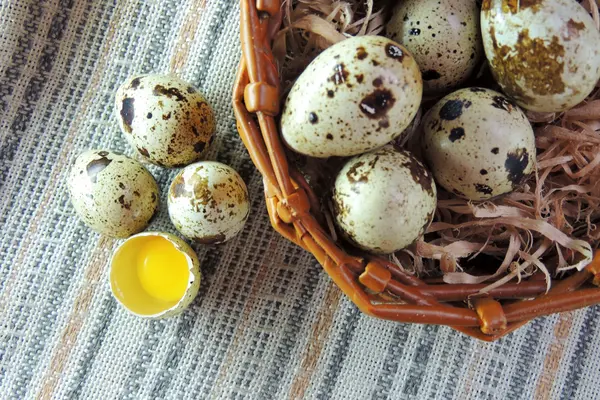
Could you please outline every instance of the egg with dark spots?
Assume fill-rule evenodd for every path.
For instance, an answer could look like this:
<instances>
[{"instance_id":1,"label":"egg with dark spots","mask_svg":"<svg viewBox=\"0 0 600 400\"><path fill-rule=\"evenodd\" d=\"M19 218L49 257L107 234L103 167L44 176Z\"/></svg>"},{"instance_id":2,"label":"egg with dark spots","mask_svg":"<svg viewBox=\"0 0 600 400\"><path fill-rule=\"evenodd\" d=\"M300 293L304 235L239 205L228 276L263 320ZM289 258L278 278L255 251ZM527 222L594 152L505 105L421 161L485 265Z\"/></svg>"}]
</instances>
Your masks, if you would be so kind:
<instances>
[{"instance_id":1,"label":"egg with dark spots","mask_svg":"<svg viewBox=\"0 0 600 400\"><path fill-rule=\"evenodd\" d=\"M335 223L345 238L359 248L376 254L388 254L405 248L424 235L434 216L436 205L436 189L432 174L412 154L405 150L400 150L390 145L350 159L344 166L336 178L333 196L333 204Z\"/></svg>"},{"instance_id":2,"label":"egg with dark spots","mask_svg":"<svg viewBox=\"0 0 600 400\"><path fill-rule=\"evenodd\" d=\"M479 10L475 0L406 0L397 2L392 17L386 26L386 35L406 47L414 56L422 72L423 84L423 90L426 95L433 95L446 93L463 83L472 75L483 54L479 18Z\"/></svg>"},{"instance_id":3,"label":"egg with dark spots","mask_svg":"<svg viewBox=\"0 0 600 400\"><path fill-rule=\"evenodd\" d=\"M404 47L384 37L378 36L363 36L347 39L332 46L320 54L305 70L293 86L285 102L281 118L281 136L289 148L304 155L323 158L334 156L350 156L366 152L383 146L401 135L417 113L422 95L422 81L418 66L413 57Z\"/></svg>"},{"instance_id":4,"label":"egg with dark spots","mask_svg":"<svg viewBox=\"0 0 600 400\"><path fill-rule=\"evenodd\" d=\"M203 158L207 152L216 126L213 110L199 91L190 84L174 76L168 75L139 75L128 80L120 86L116 93L115 106L120 126L129 144L146 159L154 164L171 168L189 164Z\"/></svg>"},{"instance_id":5,"label":"egg with dark spots","mask_svg":"<svg viewBox=\"0 0 600 400\"><path fill-rule=\"evenodd\" d=\"M600 77L600 34L592 18L586 10L574 0L537 0L523 1L487 0L483 2L481 13L481 25L484 48L493 76L504 92L524 108L538 112L561 112L573 107L585 99L594 89Z\"/></svg>"},{"instance_id":6,"label":"egg with dark spots","mask_svg":"<svg viewBox=\"0 0 600 400\"><path fill-rule=\"evenodd\" d=\"M171 221L180 233L190 239L202 244L220 244L232 238L242 230L249 215L250 206L247 188L243 180L234 169L222 163L210 161L203 161L186 166L174 179L171 184L168 195L168 210Z\"/></svg>"},{"instance_id":7,"label":"egg with dark spots","mask_svg":"<svg viewBox=\"0 0 600 400\"><path fill-rule=\"evenodd\" d=\"M98 150L89 150L78 156L68 174L67 183L72 203L78 216L89 227L95 231L104 235L115 238L126 238L145 229L159 207L159 189L152 175L137 161L125 156L108 151Z\"/></svg>"},{"instance_id":8,"label":"egg with dark spots","mask_svg":"<svg viewBox=\"0 0 600 400\"><path fill-rule=\"evenodd\" d=\"M523 111L507 97L490 89L476 88L467 88L455 92L443 98L427 113L422 122L423 137L422 146L424 156L437 182L448 191L470 200L484 200L510 192L518 187L535 170L536 152L534 132Z\"/></svg>"}]
</instances>

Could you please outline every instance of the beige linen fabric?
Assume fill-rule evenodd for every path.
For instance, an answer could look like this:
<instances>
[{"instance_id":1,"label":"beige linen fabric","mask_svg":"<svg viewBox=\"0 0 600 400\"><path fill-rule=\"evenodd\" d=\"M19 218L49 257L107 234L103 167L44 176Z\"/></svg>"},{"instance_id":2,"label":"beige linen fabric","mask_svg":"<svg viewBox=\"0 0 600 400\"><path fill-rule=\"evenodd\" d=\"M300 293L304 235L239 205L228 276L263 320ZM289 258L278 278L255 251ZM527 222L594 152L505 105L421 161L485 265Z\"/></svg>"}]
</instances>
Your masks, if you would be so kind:
<instances>
[{"instance_id":1,"label":"beige linen fabric","mask_svg":"<svg viewBox=\"0 0 600 400\"><path fill-rule=\"evenodd\" d=\"M262 195L262 183L237 135L229 99L239 54L237 0L0 0L0 399L249 399L292 398L325 399L530 399L600 399L598 307L539 320L494 345L475 341L444 327L397 324L362 316L331 282L312 257L271 231ZM217 138L211 157L236 167L249 186L253 212L243 233L226 245L215 247L196 246L204 275L200 296L181 317L149 322L127 314L111 297L107 281L107 263L118 242L92 233L77 219L68 197L64 178L76 154L90 148L107 149L133 155L118 128L111 103L118 84L132 74L149 72L174 72L198 86L212 104L218 117ZM162 190L160 214L149 229L173 232L165 207L165 191L177 171L148 166Z\"/></svg>"}]
</instances>

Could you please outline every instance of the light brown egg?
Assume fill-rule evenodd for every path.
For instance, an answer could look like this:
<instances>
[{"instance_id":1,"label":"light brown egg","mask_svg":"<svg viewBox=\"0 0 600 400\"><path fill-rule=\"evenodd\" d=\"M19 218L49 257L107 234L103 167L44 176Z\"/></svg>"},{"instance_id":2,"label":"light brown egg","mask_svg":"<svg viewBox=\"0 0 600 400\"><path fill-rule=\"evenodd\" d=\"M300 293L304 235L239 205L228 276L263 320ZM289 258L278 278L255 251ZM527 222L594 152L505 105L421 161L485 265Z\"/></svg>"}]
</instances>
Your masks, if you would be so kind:
<instances>
[{"instance_id":1,"label":"light brown egg","mask_svg":"<svg viewBox=\"0 0 600 400\"><path fill-rule=\"evenodd\" d=\"M431 174L412 154L405 150L399 150L389 145L379 149L350 159L345 165L336 178L333 199L335 221L345 237L358 247L374 253L385 254L395 252L408 246L424 234L431 222L434 215L436 204L436 188Z\"/></svg>"},{"instance_id":2,"label":"light brown egg","mask_svg":"<svg viewBox=\"0 0 600 400\"><path fill-rule=\"evenodd\" d=\"M78 155L69 173L67 181L72 203L78 215L85 224L97 232L113 238L126 238L145 229L157 210L159 199L158 187L152 175L137 161L125 156L108 151L96 150L90 150Z\"/></svg>"},{"instance_id":3,"label":"light brown egg","mask_svg":"<svg viewBox=\"0 0 600 400\"><path fill-rule=\"evenodd\" d=\"M211 107L197 88L175 76L152 74L133 77L120 86L116 94L115 107L121 129L130 145L146 159L154 164L167 167L183 167L204 157L214 136L215 118Z\"/></svg>"},{"instance_id":4,"label":"light brown egg","mask_svg":"<svg viewBox=\"0 0 600 400\"><path fill-rule=\"evenodd\" d=\"M425 94L434 94L447 92L464 82L473 72L483 53L479 20L479 9L476 4L475 0L404 0L398 2L394 9L393 15L386 27L386 35L405 46L413 55L419 66L423 76L423 89Z\"/></svg>"},{"instance_id":5,"label":"light brown egg","mask_svg":"<svg viewBox=\"0 0 600 400\"><path fill-rule=\"evenodd\" d=\"M527 109L538 112L559 112L569 109L584 100L593 90L600 77L600 35L593 20L584 8L573 0L537 0L523 1L485 0L482 5L481 22L484 47L493 74L503 91L521 106Z\"/></svg>"},{"instance_id":6,"label":"light brown egg","mask_svg":"<svg viewBox=\"0 0 600 400\"><path fill-rule=\"evenodd\" d=\"M232 238L242 230L249 215L250 206L247 188L243 180L234 169L222 163L211 161L204 161L187 166L175 177L170 187L168 198L168 208L170 219L178 231L188 238L202 244L220 244Z\"/></svg>"},{"instance_id":7,"label":"light brown egg","mask_svg":"<svg viewBox=\"0 0 600 400\"><path fill-rule=\"evenodd\" d=\"M342 41L322 52L306 69L295 83L285 103L281 119L281 135L288 147L299 153L315 157L348 156L359 154L382 146L401 135L414 117L419 107L422 95L422 81L418 66L411 54L402 46L384 37L376 36L361 36Z\"/></svg>"},{"instance_id":8,"label":"light brown egg","mask_svg":"<svg viewBox=\"0 0 600 400\"><path fill-rule=\"evenodd\" d=\"M476 88L467 88L455 92L443 98L429 111L422 122L424 155L437 183L449 191L461 197L472 200L483 200L512 191L522 183L525 178L534 171L536 159L535 137L531 126L522 110L506 97L490 89Z\"/></svg>"}]
</instances>

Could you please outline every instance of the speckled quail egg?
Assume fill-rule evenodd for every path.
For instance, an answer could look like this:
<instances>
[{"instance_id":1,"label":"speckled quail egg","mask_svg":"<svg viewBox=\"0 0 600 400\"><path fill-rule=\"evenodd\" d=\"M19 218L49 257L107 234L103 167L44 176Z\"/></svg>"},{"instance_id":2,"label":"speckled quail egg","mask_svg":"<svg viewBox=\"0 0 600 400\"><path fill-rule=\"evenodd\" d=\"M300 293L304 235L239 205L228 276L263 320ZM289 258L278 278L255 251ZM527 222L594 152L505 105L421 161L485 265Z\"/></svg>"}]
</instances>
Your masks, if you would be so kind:
<instances>
[{"instance_id":1,"label":"speckled quail egg","mask_svg":"<svg viewBox=\"0 0 600 400\"><path fill-rule=\"evenodd\" d=\"M571 108L586 98L594 88L600 76L600 35L592 19L585 9L574 0L537 0L523 1L485 0L482 5L481 18L482 35L486 54L493 74L503 91L523 107L536 112L558 112Z\"/></svg>"},{"instance_id":2,"label":"speckled quail egg","mask_svg":"<svg viewBox=\"0 0 600 400\"><path fill-rule=\"evenodd\" d=\"M215 119L212 109L203 96L194 86L174 76L152 74L154 75L141 75L133 77L120 86L116 94L115 105L120 127L130 145L152 163L167 167L181 167L201 159L206 153L213 138L215 127Z\"/></svg>"},{"instance_id":3,"label":"speckled quail egg","mask_svg":"<svg viewBox=\"0 0 600 400\"><path fill-rule=\"evenodd\" d=\"M111 260L109 273L111 290L118 302L133 314L147 318L162 318L171 316L181 313L192 301L198 293L201 277L198 257L192 248L183 240L169 233L157 232L145 232L133 236L122 243L115 251Z\"/></svg>"},{"instance_id":4,"label":"speckled quail egg","mask_svg":"<svg viewBox=\"0 0 600 400\"><path fill-rule=\"evenodd\" d=\"M243 180L234 169L222 163L210 161L204 161L187 166L175 177L170 187L168 198L168 209L171 220L179 232L190 239L203 244L217 244L222 243L230 239L242 230L248 217L250 208L247 188Z\"/></svg>"},{"instance_id":5,"label":"speckled quail egg","mask_svg":"<svg viewBox=\"0 0 600 400\"><path fill-rule=\"evenodd\" d=\"M473 87L457 91L443 98L429 111L422 122L423 136L423 153L437 183L459 196L471 200L483 200L509 192L518 187L527 176L534 171L536 159L536 151L534 134L531 126L523 111L508 98L493 90Z\"/></svg>"},{"instance_id":6,"label":"speckled quail egg","mask_svg":"<svg viewBox=\"0 0 600 400\"><path fill-rule=\"evenodd\" d=\"M483 52L479 20L479 10L475 0L405 0L397 3L394 9L393 15L386 27L386 35L404 45L414 56L422 72L424 94L432 94L447 92L462 83L472 74L480 59Z\"/></svg>"},{"instance_id":7,"label":"speckled quail egg","mask_svg":"<svg viewBox=\"0 0 600 400\"><path fill-rule=\"evenodd\" d=\"M284 106L281 119L281 133L286 144L296 152L314 157L347 156L359 154L382 146L399 136L413 119L419 107L422 95L422 83L420 71L412 55L402 46L384 37L376 36L362 36L348 39L334 45L322 52L305 70L292 87Z\"/></svg>"},{"instance_id":8,"label":"speckled quail egg","mask_svg":"<svg viewBox=\"0 0 600 400\"><path fill-rule=\"evenodd\" d=\"M107 151L91 150L78 155L68 175L67 183L73 205L78 215L87 226L100 233L110 237L119 238L125 238L146 228L157 209L159 201L159 193L157 184L151 174L137 161L122 155Z\"/></svg>"},{"instance_id":9,"label":"speckled quail egg","mask_svg":"<svg viewBox=\"0 0 600 400\"><path fill-rule=\"evenodd\" d=\"M341 230L343 235L358 247L374 253L385 254L394 252L407 247L423 235L430 224L434 215L436 206L436 188L431 174L412 154L405 150L400 150L389 145L379 149L350 159L344 166L336 178L333 196L333 207L336 224Z\"/></svg>"}]
</instances>

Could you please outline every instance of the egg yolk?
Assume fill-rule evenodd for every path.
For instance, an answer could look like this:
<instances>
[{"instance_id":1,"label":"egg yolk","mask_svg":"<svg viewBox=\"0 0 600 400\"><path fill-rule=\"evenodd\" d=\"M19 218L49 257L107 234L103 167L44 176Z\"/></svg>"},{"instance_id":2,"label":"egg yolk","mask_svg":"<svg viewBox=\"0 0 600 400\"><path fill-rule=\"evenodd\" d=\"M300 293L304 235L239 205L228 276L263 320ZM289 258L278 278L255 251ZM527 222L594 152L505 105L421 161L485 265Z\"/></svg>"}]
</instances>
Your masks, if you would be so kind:
<instances>
[{"instance_id":1,"label":"egg yolk","mask_svg":"<svg viewBox=\"0 0 600 400\"><path fill-rule=\"evenodd\" d=\"M186 289L189 276L188 263L184 254L180 251L170 242L161 238L154 238L147 241L139 252L137 258L137 272L140 283L143 289L151 296L157 299L167 302L177 301L183 297Z\"/></svg>"}]
</instances>

